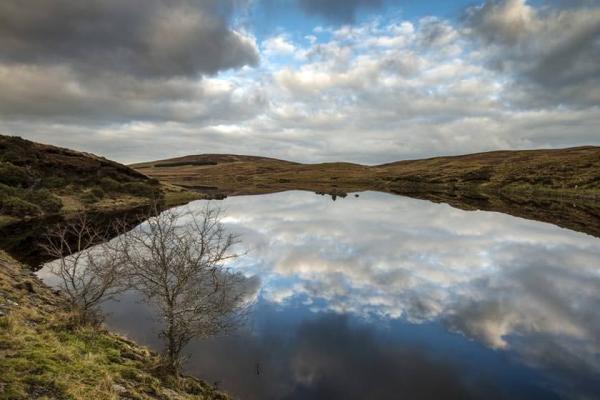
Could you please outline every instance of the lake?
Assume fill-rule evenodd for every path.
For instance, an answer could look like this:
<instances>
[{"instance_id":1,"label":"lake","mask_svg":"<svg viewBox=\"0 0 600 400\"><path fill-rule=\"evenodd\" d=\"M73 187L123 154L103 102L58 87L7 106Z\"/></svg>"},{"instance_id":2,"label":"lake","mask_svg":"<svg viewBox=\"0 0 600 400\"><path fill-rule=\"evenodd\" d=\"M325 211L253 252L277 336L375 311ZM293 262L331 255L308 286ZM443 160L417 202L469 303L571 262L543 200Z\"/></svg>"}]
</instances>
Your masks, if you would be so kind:
<instances>
[{"instance_id":1,"label":"lake","mask_svg":"<svg viewBox=\"0 0 600 400\"><path fill-rule=\"evenodd\" d=\"M500 398L520 399L595 398L600 392L600 239L547 224L492 212L459 210L443 204L373 192L337 198L296 191L268 195L231 197L213 204L223 207L225 228L240 235L246 254L230 266L248 277L248 296L252 303L246 326L227 335L199 340L190 345L186 370L243 399L437 399ZM145 345L160 346L152 310L132 291L105 305L108 326ZM206 203L200 200L186 206L199 211ZM48 280L47 271L41 270L39 275Z\"/></svg>"}]
</instances>

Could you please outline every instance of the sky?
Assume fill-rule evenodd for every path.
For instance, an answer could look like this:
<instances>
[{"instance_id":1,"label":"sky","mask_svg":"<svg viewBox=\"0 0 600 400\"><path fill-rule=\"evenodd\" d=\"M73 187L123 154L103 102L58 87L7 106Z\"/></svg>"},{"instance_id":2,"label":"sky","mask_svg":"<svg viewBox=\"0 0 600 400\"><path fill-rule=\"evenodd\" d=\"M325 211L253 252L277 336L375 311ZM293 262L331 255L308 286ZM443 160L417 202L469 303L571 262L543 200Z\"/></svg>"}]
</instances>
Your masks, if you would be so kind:
<instances>
[{"instance_id":1,"label":"sky","mask_svg":"<svg viewBox=\"0 0 600 400\"><path fill-rule=\"evenodd\" d=\"M340 160L374 164L406 159L504 149L552 148L600 144L600 0L478 0L436 1L392 0L45 0L3 0L0 4L0 133L90 152L126 163L205 153L231 153L269 156L304 162Z\"/></svg>"}]
</instances>

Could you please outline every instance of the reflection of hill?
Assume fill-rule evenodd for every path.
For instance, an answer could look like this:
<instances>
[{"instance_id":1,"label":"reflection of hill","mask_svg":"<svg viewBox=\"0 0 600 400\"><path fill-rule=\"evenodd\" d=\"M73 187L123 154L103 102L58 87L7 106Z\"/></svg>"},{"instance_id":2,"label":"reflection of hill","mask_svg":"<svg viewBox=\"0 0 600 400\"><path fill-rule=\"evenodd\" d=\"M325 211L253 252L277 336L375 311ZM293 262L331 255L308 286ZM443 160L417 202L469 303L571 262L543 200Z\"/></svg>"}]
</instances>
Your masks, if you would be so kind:
<instances>
[{"instance_id":1,"label":"reflection of hill","mask_svg":"<svg viewBox=\"0 0 600 400\"><path fill-rule=\"evenodd\" d=\"M50 216L52 217L34 219L16 223L6 226L0 228L0 249L5 251L12 257L36 270L44 263L53 259L41 249L40 245L43 243L46 233L64 220L64 216ZM139 223L142 222L149 213L148 207L142 206L127 211L103 212L89 213L90 222L102 230L108 229L107 234L111 236L111 229L114 235L118 234L112 225L116 219L128 225L132 228Z\"/></svg>"},{"instance_id":2,"label":"reflection of hill","mask_svg":"<svg viewBox=\"0 0 600 400\"><path fill-rule=\"evenodd\" d=\"M501 151L460 156L402 161L376 166L366 166L343 162L314 164L303 164L269 158L234 155L199 155L133 165L135 169L149 176L202 193L209 198L221 198L228 196L272 193L290 190L303 190L343 197L346 193L372 190L392 193L444 203L466 210L478 209L501 212L520 217L552 223L567 228L600 237L600 147L583 147L557 150Z\"/></svg>"},{"instance_id":3,"label":"reflection of hill","mask_svg":"<svg viewBox=\"0 0 600 400\"><path fill-rule=\"evenodd\" d=\"M580 199L565 199L536 195L526 196L522 193L506 191L500 192L490 192L426 191L391 191L394 193L438 203L444 203L463 210L479 210L499 212L522 218L554 224L560 227L588 234L600 238L600 203L594 200Z\"/></svg>"}]
</instances>

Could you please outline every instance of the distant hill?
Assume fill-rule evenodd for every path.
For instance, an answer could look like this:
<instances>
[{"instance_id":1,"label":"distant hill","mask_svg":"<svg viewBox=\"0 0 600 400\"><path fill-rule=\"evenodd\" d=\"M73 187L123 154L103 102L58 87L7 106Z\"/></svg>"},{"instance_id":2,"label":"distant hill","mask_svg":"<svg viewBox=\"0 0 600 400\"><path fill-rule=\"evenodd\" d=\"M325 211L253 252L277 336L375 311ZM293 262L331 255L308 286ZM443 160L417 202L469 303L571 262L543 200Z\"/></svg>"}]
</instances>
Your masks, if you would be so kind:
<instances>
[{"instance_id":1,"label":"distant hill","mask_svg":"<svg viewBox=\"0 0 600 400\"><path fill-rule=\"evenodd\" d=\"M192 190L211 198L222 198L227 196L271 193L288 190L302 190L331 195L334 200L349 193L371 190L397 194L437 202L443 202L460 209L497 211L520 217L547 222L600 237L600 147L590 146L553 150L500 151L448 157L401 161L375 166L367 166L349 163L304 164L269 158L238 155L198 155L132 165L139 172L165 182Z\"/></svg>"},{"instance_id":2,"label":"distant hill","mask_svg":"<svg viewBox=\"0 0 600 400\"><path fill-rule=\"evenodd\" d=\"M124 208L146 202L161 195L160 183L131 168L95 155L33 142L19 137L0 136L0 214L4 220L29 218L94 209L111 209Z\"/></svg>"},{"instance_id":3,"label":"distant hill","mask_svg":"<svg viewBox=\"0 0 600 400\"><path fill-rule=\"evenodd\" d=\"M239 155L197 155L131 165L143 174L177 185L206 192L217 192L224 195L251 194L293 189L333 192L340 191L382 190L388 191L444 189L453 190L530 190L560 193L566 195L592 196L600 192L600 147L590 146L553 150L500 151L457 156L401 161L375 166L367 166L343 162L314 164L305 164L269 158Z\"/></svg>"},{"instance_id":4,"label":"distant hill","mask_svg":"<svg viewBox=\"0 0 600 400\"><path fill-rule=\"evenodd\" d=\"M165 167L198 166L215 165L231 163L242 163L246 162L251 163L272 163L286 165L301 165L298 163L281 160L273 158L243 155L221 154L204 154L200 155L191 155L175 158L135 164L129 166L136 169L142 168L155 167Z\"/></svg>"},{"instance_id":5,"label":"distant hill","mask_svg":"<svg viewBox=\"0 0 600 400\"><path fill-rule=\"evenodd\" d=\"M588 146L562 149L511 151L496 151L449 157L439 157L421 160L395 162L376 167L378 171L393 177L398 181L406 180L439 184L470 186L484 188L505 189L509 187L516 189L541 189L568 192L572 191L581 194L600 190L600 147Z\"/></svg>"}]
</instances>

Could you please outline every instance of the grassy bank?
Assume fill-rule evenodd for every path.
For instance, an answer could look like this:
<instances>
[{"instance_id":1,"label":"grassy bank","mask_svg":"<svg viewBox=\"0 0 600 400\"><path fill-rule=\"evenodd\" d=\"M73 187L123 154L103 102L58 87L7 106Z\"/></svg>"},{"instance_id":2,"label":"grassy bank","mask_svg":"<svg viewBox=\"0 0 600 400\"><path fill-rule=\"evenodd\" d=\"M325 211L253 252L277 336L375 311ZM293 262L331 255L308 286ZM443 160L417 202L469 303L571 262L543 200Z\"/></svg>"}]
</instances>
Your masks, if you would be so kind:
<instances>
[{"instance_id":1,"label":"grassy bank","mask_svg":"<svg viewBox=\"0 0 600 400\"><path fill-rule=\"evenodd\" d=\"M73 327L65 300L28 272L27 268L12 259L5 252L0 252L0 399L117 399L121 398L138 399L228 399L228 397L201 381L188 377L181 378L178 382L160 373L158 357L147 349L108 331Z\"/></svg>"}]
</instances>

